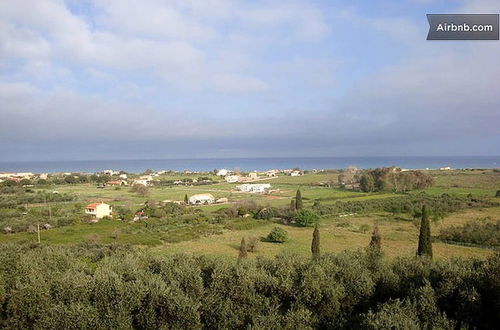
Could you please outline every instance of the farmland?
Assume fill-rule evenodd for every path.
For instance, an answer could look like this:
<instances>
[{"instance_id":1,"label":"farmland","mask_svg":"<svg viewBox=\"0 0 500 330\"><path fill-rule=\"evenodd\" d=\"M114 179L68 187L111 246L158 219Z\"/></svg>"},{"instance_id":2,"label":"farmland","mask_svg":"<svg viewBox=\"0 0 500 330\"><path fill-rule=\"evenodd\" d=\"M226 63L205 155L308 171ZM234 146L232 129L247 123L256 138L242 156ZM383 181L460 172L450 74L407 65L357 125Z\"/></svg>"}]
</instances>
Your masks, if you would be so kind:
<instances>
[{"instance_id":1,"label":"farmland","mask_svg":"<svg viewBox=\"0 0 500 330\"><path fill-rule=\"evenodd\" d=\"M230 216L220 219L221 212L241 203L252 203L264 208L287 208L299 189L302 193L304 208L311 208L315 205L329 206L338 203L370 201L417 195L423 193L432 196L447 194L464 198L470 194L475 198L496 202L495 193L500 185L500 173L492 170L429 171L435 181L434 186L421 190L415 190L406 195L390 192L366 192L339 188L331 184L338 179L339 171L311 173L295 177L281 175L259 181L272 184L272 194L254 194L235 191L236 183L230 184L211 174L202 174L214 182L204 185L182 185L174 186L154 185L148 189L147 195L141 196L125 186L99 188L93 183L82 183L36 186L31 190L57 193L74 197L69 201L25 204L2 212L4 224L17 221L15 216L22 217L36 225L58 216L65 217L67 224L41 231L41 242L71 245L87 241L94 241L102 243L125 243L148 249L155 254L186 252L194 254L220 255L230 258L238 256L239 243L242 237L254 237L260 240L257 248L249 257L271 256L286 252L291 252L303 255L309 255L312 229L282 223L278 218L256 219L252 217ZM362 248L367 245L375 222L379 225L383 240L383 251L390 257L414 255L418 236L418 225L409 214L396 215L383 210L376 210L353 214L344 217L337 214L326 214L321 217L322 251L327 252L337 252ZM86 223L82 220L84 205L94 202L106 202L116 210L121 208L135 212L149 205L163 205L162 201L182 201L185 197L200 193L210 193L216 198L227 198L229 202L221 204L190 206L180 221L174 216L161 217L135 222L112 219L103 219L96 223ZM459 210L444 215L432 223L432 233L436 237L441 229L480 219L492 222L500 219L500 207L486 207ZM434 245L436 259L460 256L486 257L495 251L490 247L457 245L436 241ZM32 231L0 234L0 242L36 242L38 233ZM289 232L290 240L282 244L269 243L263 239L275 225ZM181 180L194 175L172 174L162 174L158 179L165 181Z\"/></svg>"}]
</instances>

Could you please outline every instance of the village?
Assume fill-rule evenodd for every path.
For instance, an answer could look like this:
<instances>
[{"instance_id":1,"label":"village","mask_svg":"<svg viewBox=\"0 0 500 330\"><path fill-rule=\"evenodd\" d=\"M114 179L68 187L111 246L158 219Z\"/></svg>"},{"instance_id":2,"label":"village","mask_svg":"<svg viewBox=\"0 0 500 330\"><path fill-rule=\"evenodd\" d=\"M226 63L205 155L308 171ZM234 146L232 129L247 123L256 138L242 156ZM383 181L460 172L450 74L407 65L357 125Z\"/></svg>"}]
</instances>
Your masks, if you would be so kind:
<instances>
[{"instance_id":1,"label":"village","mask_svg":"<svg viewBox=\"0 0 500 330\"><path fill-rule=\"evenodd\" d=\"M209 172L202 172L186 170L181 172L163 170L157 171L146 171L142 174L127 173L122 171L108 169L97 173L45 173L37 174L30 172L18 172L0 173L0 182L13 183L29 188L34 187L34 183L40 184L46 183L72 184L81 183L94 184L95 188L102 190L113 188L129 188L135 191L144 191L151 188L164 186L175 187L211 187L205 192L197 192L191 195L185 195L183 199L165 199L158 203L164 204L169 203L188 206L202 206L228 204L236 201L228 199L229 194L253 194L268 195L281 193L279 188L274 189L270 183L261 181L266 181L283 176L298 177L304 175L305 171L298 169L290 169L280 170L276 169L259 172L253 171L242 173L238 170L234 171L225 169L220 169ZM89 216L89 222L97 222L101 219L117 217L111 205L102 200L98 201L94 200L83 208L84 213ZM223 187L228 190L228 196L216 197L209 191L217 187L225 184L231 185ZM139 208L134 217L134 221L148 219ZM58 194L59 190L53 190L53 194ZM172 178L176 179L166 180Z\"/></svg>"}]
</instances>

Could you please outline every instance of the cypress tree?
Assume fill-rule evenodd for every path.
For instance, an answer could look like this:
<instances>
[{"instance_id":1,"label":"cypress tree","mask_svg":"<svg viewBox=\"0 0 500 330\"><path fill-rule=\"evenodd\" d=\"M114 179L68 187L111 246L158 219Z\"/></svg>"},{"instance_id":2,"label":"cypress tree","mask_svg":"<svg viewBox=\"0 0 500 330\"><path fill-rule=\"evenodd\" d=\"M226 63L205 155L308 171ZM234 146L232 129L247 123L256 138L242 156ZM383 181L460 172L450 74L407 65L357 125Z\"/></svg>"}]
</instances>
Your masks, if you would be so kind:
<instances>
[{"instance_id":1,"label":"cypress tree","mask_svg":"<svg viewBox=\"0 0 500 330\"><path fill-rule=\"evenodd\" d=\"M320 235L319 228L318 224L316 224L313 233L313 237L311 247L311 251L314 259L315 258L316 259L320 257Z\"/></svg>"},{"instance_id":2,"label":"cypress tree","mask_svg":"<svg viewBox=\"0 0 500 330\"><path fill-rule=\"evenodd\" d=\"M239 260L246 258L247 258L247 247L246 242L244 236L241 241L241 242L239 250Z\"/></svg>"},{"instance_id":3,"label":"cypress tree","mask_svg":"<svg viewBox=\"0 0 500 330\"><path fill-rule=\"evenodd\" d=\"M375 223L371 238L371 240L369 244L369 248L379 251L381 251L381 237L377 223Z\"/></svg>"},{"instance_id":4,"label":"cypress tree","mask_svg":"<svg viewBox=\"0 0 500 330\"><path fill-rule=\"evenodd\" d=\"M187 206L189 204L189 200L187 194L185 194L184 198L184 202Z\"/></svg>"},{"instance_id":5,"label":"cypress tree","mask_svg":"<svg viewBox=\"0 0 500 330\"><path fill-rule=\"evenodd\" d=\"M298 210L302 209L303 205L301 194L300 190L297 190L296 194L295 203L295 209Z\"/></svg>"},{"instance_id":6,"label":"cypress tree","mask_svg":"<svg viewBox=\"0 0 500 330\"><path fill-rule=\"evenodd\" d=\"M432 258L433 254L432 248L431 237L429 217L427 211L425 204L422 208L422 217L420 227L420 231L418 244L417 255L420 256L427 256Z\"/></svg>"},{"instance_id":7,"label":"cypress tree","mask_svg":"<svg viewBox=\"0 0 500 330\"><path fill-rule=\"evenodd\" d=\"M497 190L496 195L496 197L500 197L500 190Z\"/></svg>"}]
</instances>

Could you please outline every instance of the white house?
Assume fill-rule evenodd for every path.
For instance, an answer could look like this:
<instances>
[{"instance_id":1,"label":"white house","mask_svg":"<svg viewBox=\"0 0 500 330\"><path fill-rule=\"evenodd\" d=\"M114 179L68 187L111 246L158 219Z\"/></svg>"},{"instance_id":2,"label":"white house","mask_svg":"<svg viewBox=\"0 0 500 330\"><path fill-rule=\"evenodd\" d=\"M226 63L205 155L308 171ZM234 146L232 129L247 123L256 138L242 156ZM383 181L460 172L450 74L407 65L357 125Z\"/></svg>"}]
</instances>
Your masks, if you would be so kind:
<instances>
[{"instance_id":1,"label":"white house","mask_svg":"<svg viewBox=\"0 0 500 330\"><path fill-rule=\"evenodd\" d=\"M229 175L225 177L226 182L231 183L235 183L239 181L240 177L237 175Z\"/></svg>"},{"instance_id":2,"label":"white house","mask_svg":"<svg viewBox=\"0 0 500 330\"><path fill-rule=\"evenodd\" d=\"M229 171L226 169L220 169L217 173L216 175L219 176L224 176L228 175Z\"/></svg>"},{"instance_id":3,"label":"white house","mask_svg":"<svg viewBox=\"0 0 500 330\"><path fill-rule=\"evenodd\" d=\"M127 178L127 174L121 174L119 175L120 179L126 180Z\"/></svg>"},{"instance_id":4,"label":"white house","mask_svg":"<svg viewBox=\"0 0 500 330\"><path fill-rule=\"evenodd\" d=\"M85 213L93 216L98 219L100 219L106 216L112 217L112 207L109 205L105 203L101 202L102 203L94 203L87 205L85 209Z\"/></svg>"},{"instance_id":5,"label":"white house","mask_svg":"<svg viewBox=\"0 0 500 330\"><path fill-rule=\"evenodd\" d=\"M140 185L147 186L149 185L149 181L144 179L138 179L134 181L134 184L138 184Z\"/></svg>"},{"instance_id":6,"label":"white house","mask_svg":"<svg viewBox=\"0 0 500 330\"><path fill-rule=\"evenodd\" d=\"M276 177L278 172L277 170L268 170L267 172L266 170L266 175L269 177Z\"/></svg>"},{"instance_id":7,"label":"white house","mask_svg":"<svg viewBox=\"0 0 500 330\"><path fill-rule=\"evenodd\" d=\"M291 172L290 175L293 176L300 176L303 174L299 171L295 170Z\"/></svg>"},{"instance_id":8,"label":"white house","mask_svg":"<svg viewBox=\"0 0 500 330\"><path fill-rule=\"evenodd\" d=\"M271 185L268 183L264 184L243 184L236 187L236 189L237 189L243 192L256 193L263 193L267 191L267 190L271 188Z\"/></svg>"},{"instance_id":9,"label":"white house","mask_svg":"<svg viewBox=\"0 0 500 330\"><path fill-rule=\"evenodd\" d=\"M250 172L248 176L249 178L249 179L253 180L258 179L258 173L256 172Z\"/></svg>"},{"instance_id":10,"label":"white house","mask_svg":"<svg viewBox=\"0 0 500 330\"><path fill-rule=\"evenodd\" d=\"M189 197L189 204L193 205L206 204L211 204L215 202L215 199L213 195L208 193L206 194L199 194Z\"/></svg>"}]
</instances>

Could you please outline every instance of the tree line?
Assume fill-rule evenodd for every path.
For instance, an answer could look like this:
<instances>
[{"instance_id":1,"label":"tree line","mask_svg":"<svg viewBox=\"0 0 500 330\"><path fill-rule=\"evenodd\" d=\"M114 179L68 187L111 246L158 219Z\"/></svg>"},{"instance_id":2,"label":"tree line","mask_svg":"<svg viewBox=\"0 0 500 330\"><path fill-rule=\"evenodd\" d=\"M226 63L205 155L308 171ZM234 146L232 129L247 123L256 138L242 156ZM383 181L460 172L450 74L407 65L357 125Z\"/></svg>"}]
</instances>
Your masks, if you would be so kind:
<instances>
[{"instance_id":1,"label":"tree line","mask_svg":"<svg viewBox=\"0 0 500 330\"><path fill-rule=\"evenodd\" d=\"M32 244L2 245L0 251L0 327L4 329L42 328L47 329L93 328L98 329L242 329L253 328L314 329L326 328L403 329L431 328L448 329L470 328L485 329L495 328L499 321L498 306L500 302L500 254L496 254L485 260L467 259L443 261L417 257L400 258L389 260L372 253L370 249L331 254L317 254L313 259L285 253L274 258L243 259L237 262L226 259L182 254L160 256L126 246L86 243L70 247Z\"/></svg>"}]
</instances>

